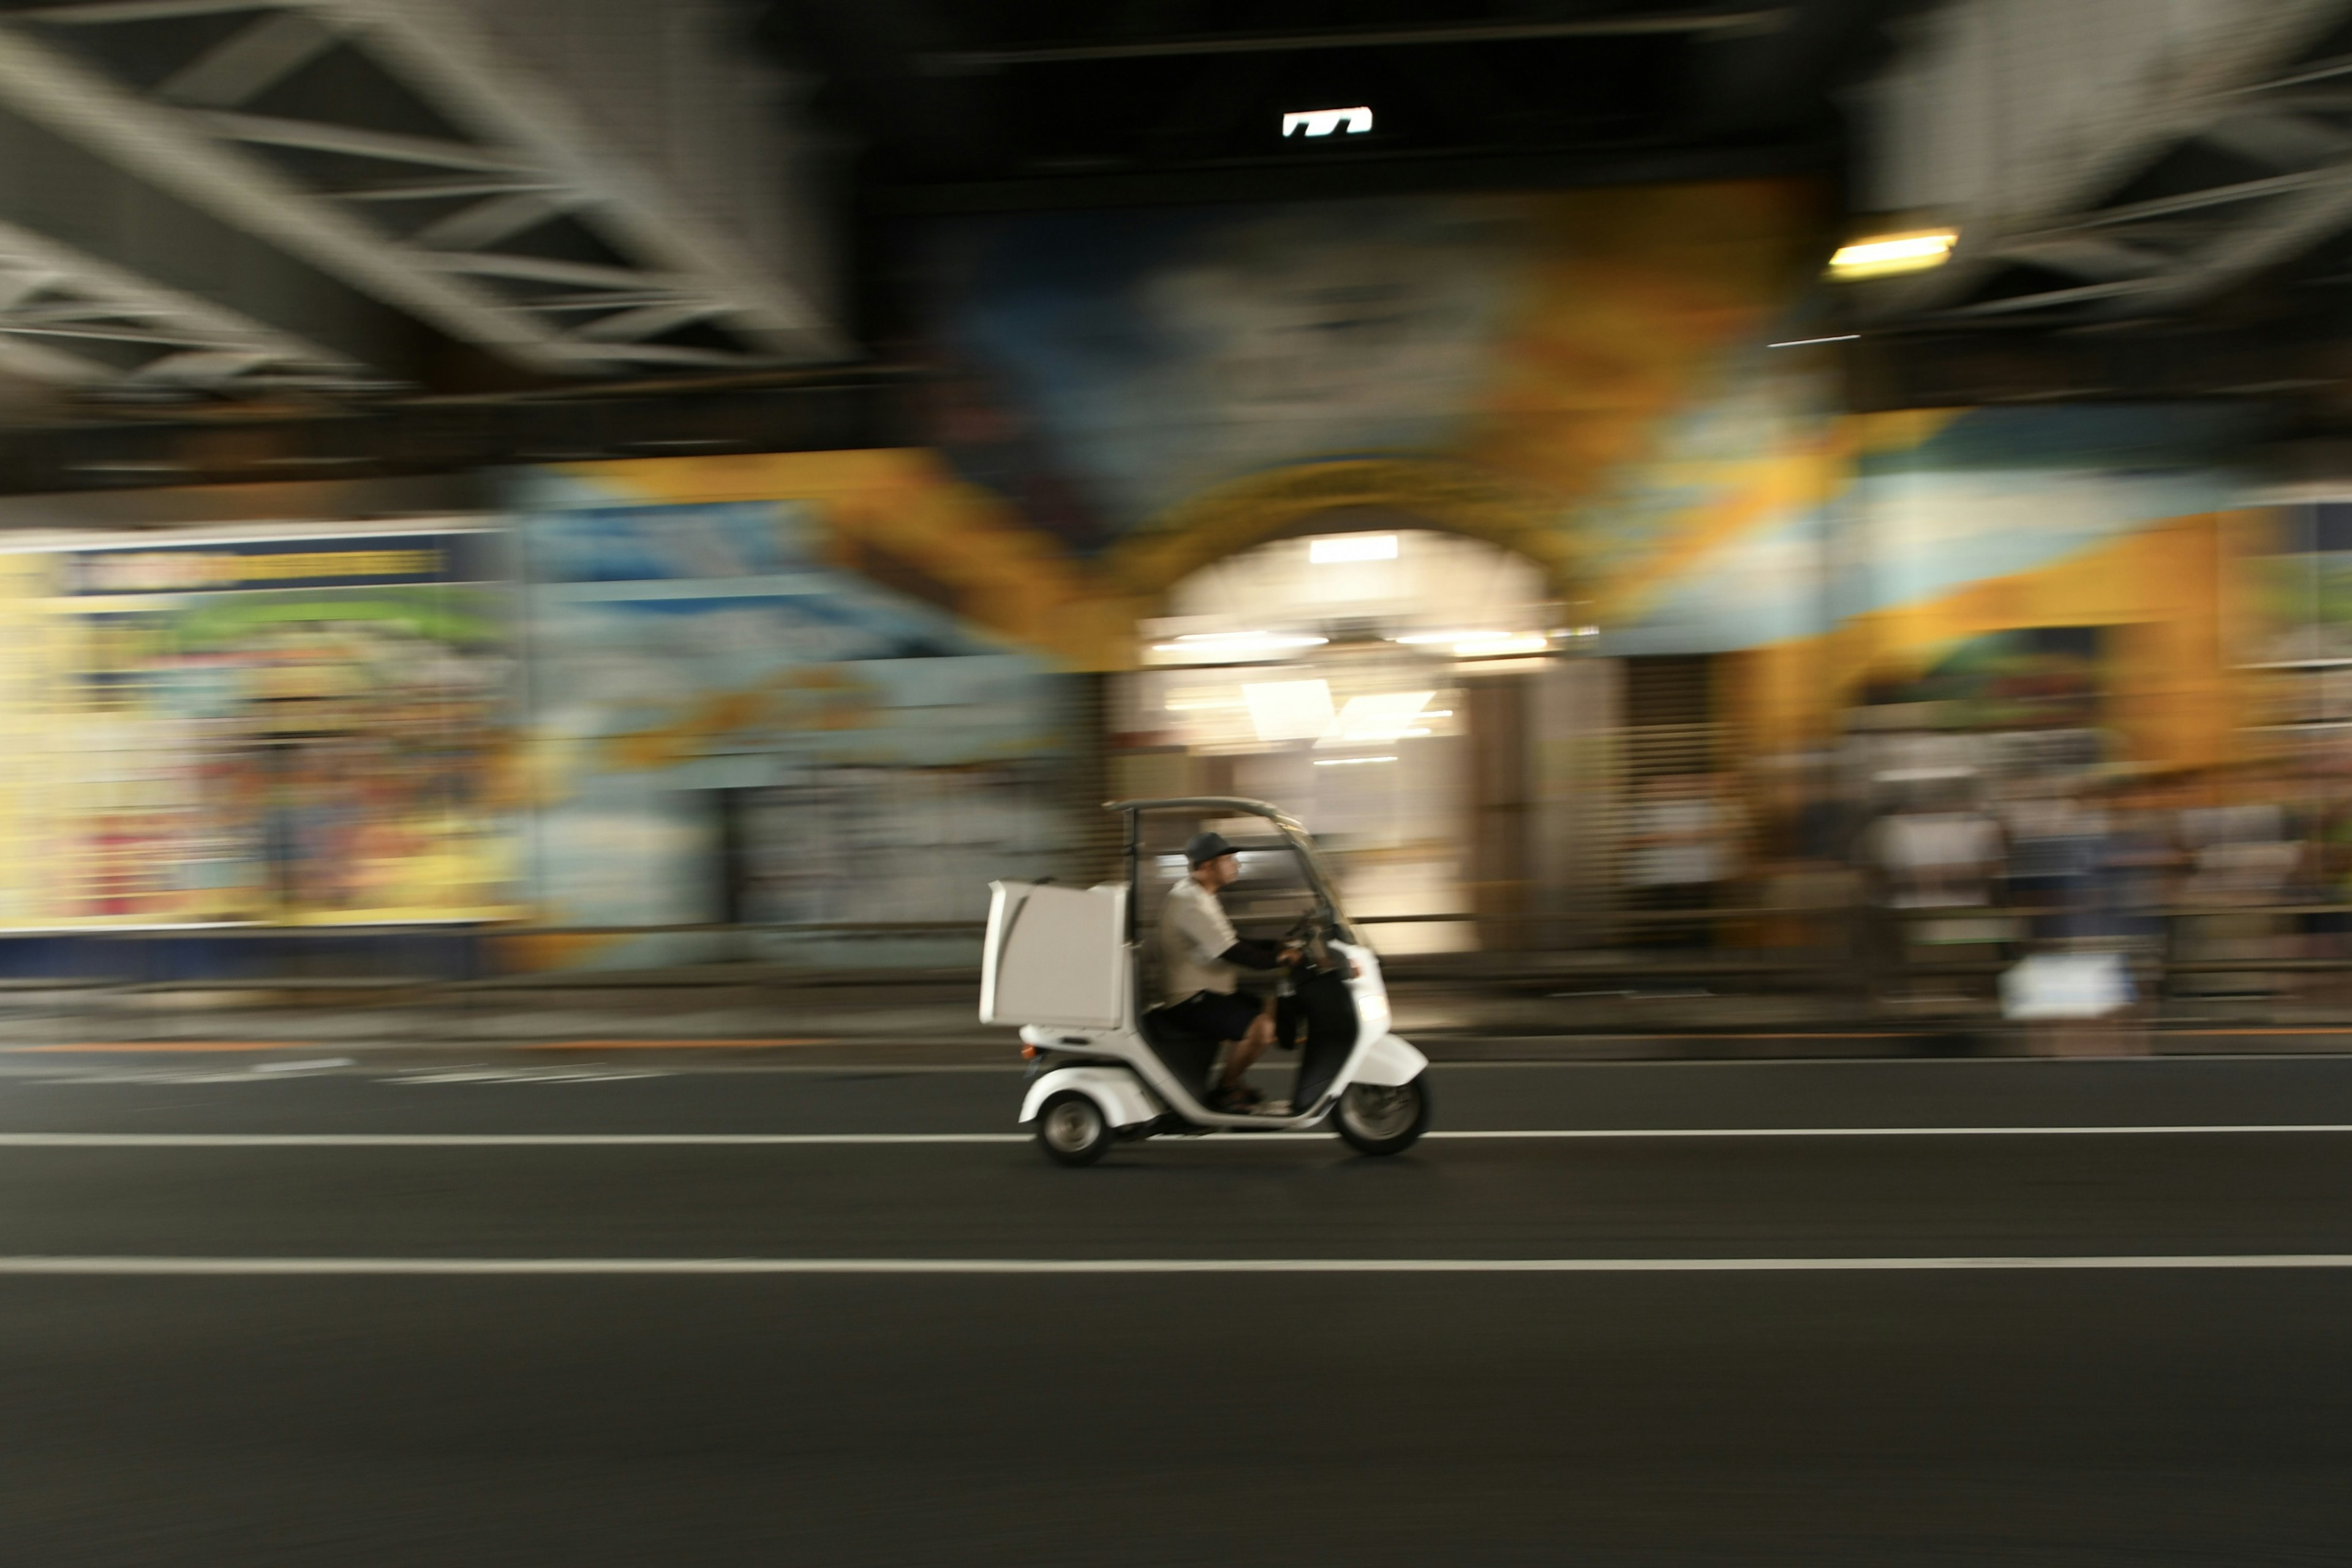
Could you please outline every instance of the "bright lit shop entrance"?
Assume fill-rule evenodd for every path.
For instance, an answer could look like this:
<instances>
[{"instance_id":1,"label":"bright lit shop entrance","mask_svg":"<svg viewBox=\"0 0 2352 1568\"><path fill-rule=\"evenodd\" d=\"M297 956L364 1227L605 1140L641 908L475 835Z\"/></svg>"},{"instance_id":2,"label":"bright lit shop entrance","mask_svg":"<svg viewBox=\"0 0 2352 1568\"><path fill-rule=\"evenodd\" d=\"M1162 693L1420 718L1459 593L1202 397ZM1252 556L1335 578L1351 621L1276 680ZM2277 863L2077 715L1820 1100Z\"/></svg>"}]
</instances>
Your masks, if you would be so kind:
<instances>
[{"instance_id":1,"label":"bright lit shop entrance","mask_svg":"<svg viewBox=\"0 0 2352 1568\"><path fill-rule=\"evenodd\" d=\"M1388 952L1434 952L1492 943L1507 926L1528 918L1551 846L1533 807L1543 792L1535 726L1542 709L1575 700L1571 659L1583 630L1567 623L1537 564L1492 544L1412 526L1410 518L1348 515L1351 528L1267 542L1198 571L1171 590L1165 616L1141 624L1140 671L1128 681L1118 716L1118 782L1125 793L1236 795L1272 800L1298 816L1334 854L1350 910L1366 918L1440 913L1480 918L1377 926L1379 945Z\"/></svg>"}]
</instances>

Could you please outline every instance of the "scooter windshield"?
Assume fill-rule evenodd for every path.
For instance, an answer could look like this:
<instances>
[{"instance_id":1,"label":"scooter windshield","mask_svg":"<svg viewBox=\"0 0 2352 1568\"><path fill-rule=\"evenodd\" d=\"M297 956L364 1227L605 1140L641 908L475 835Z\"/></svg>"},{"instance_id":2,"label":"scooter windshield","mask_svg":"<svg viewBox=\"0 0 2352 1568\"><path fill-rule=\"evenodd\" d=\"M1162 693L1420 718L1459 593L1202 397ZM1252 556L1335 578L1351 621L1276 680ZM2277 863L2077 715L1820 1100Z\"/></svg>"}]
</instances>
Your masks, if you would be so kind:
<instances>
[{"instance_id":1,"label":"scooter windshield","mask_svg":"<svg viewBox=\"0 0 2352 1568\"><path fill-rule=\"evenodd\" d=\"M1330 922L1332 936L1352 944L1359 941L1348 921L1338 895L1336 879L1313 840L1301 831L1284 825L1279 829L1299 863L1306 885L1312 889L1323 916Z\"/></svg>"}]
</instances>

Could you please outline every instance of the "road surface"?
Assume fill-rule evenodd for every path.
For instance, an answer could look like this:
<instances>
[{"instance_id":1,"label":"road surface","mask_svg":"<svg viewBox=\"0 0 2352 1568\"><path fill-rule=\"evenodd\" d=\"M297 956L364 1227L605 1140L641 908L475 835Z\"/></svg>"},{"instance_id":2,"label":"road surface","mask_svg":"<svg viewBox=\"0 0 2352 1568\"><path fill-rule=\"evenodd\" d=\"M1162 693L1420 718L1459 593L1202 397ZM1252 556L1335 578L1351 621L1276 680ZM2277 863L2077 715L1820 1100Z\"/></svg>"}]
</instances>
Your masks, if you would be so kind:
<instances>
[{"instance_id":1,"label":"road surface","mask_svg":"<svg viewBox=\"0 0 2352 1568\"><path fill-rule=\"evenodd\" d=\"M1021 1083L1011 1072L611 1057L371 1067L369 1059L11 1058L0 1080L0 1563L2341 1563L2352 1521L2352 1058L1445 1066L1433 1069L1439 1133L1402 1159L1356 1159L1333 1139L1152 1141L1081 1172L1049 1166L1009 1125Z\"/></svg>"}]
</instances>

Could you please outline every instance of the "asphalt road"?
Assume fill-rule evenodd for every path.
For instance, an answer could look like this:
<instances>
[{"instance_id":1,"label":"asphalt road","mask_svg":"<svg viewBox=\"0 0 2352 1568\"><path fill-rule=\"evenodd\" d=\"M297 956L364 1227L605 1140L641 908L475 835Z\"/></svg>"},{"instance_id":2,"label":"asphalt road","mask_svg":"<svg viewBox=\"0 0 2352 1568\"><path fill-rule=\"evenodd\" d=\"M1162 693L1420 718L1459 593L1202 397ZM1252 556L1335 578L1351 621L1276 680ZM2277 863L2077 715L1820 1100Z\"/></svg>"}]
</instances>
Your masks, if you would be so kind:
<instances>
[{"instance_id":1,"label":"asphalt road","mask_svg":"<svg viewBox=\"0 0 2352 1568\"><path fill-rule=\"evenodd\" d=\"M2352 1528L2352 1058L1439 1067L1437 1135L1396 1161L1359 1160L1332 1139L1153 1141L1068 1172L1006 1136L1021 1080L1000 1071L667 1066L635 1059L436 1067L56 1058L0 1072L0 1563L2343 1563Z\"/></svg>"}]
</instances>

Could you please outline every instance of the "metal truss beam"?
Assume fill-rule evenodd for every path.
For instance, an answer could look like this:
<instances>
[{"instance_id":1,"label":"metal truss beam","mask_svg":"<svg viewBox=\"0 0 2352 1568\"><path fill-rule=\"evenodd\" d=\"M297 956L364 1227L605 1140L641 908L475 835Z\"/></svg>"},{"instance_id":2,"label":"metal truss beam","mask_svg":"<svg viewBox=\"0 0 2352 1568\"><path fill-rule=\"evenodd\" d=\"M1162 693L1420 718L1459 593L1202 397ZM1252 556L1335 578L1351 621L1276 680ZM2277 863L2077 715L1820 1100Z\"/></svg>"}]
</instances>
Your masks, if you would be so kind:
<instances>
[{"instance_id":1,"label":"metal truss beam","mask_svg":"<svg viewBox=\"0 0 2352 1568\"><path fill-rule=\"evenodd\" d=\"M494 295L417 263L367 226L332 208L268 166L207 135L193 115L144 100L12 26L0 26L0 98L26 117L96 151L135 175L202 204L248 231L340 276L360 289L535 369L559 374L573 366L555 342L559 334L503 305Z\"/></svg>"},{"instance_id":2,"label":"metal truss beam","mask_svg":"<svg viewBox=\"0 0 2352 1568\"><path fill-rule=\"evenodd\" d=\"M589 114L532 72L513 68L467 12L442 0L94 0L0 13L0 98L21 113L441 330L541 374L609 373L633 364L755 367L848 354L848 345L809 300L752 261L731 237L674 201L655 178L606 148ZM234 12L252 19L157 71L113 68L110 31L120 24ZM298 94L299 114L271 92L335 51L351 51L411 97L404 104L351 92L323 111ZM39 28L68 28L78 47L71 54L47 42ZM417 104L447 128L439 135L416 121Z\"/></svg>"},{"instance_id":3,"label":"metal truss beam","mask_svg":"<svg viewBox=\"0 0 2352 1568\"><path fill-rule=\"evenodd\" d=\"M573 104L530 73L502 67L496 48L464 9L445 0L309 0L329 9L369 40L369 46L388 68L432 99L452 120L489 144L515 148L562 185L599 235L653 270L668 272L692 290L680 296L717 306L708 314L746 339L754 354L799 359L842 357L849 347L818 310L792 286L756 268L733 240L678 205L625 160L604 152L593 127Z\"/></svg>"},{"instance_id":4,"label":"metal truss beam","mask_svg":"<svg viewBox=\"0 0 2352 1568\"><path fill-rule=\"evenodd\" d=\"M995 69L1010 66L1243 54L1279 53L1621 37L1685 35L1743 35L1775 31L1788 25L1792 12L1786 6L1763 9L1677 13L1633 13L1556 21L1512 21L1391 28L1336 27L1309 33L1213 36L936 53L923 57L926 68L942 73Z\"/></svg>"},{"instance_id":5,"label":"metal truss beam","mask_svg":"<svg viewBox=\"0 0 2352 1568\"><path fill-rule=\"evenodd\" d=\"M373 384L362 365L214 303L173 289L28 231L0 223L0 364L33 378L75 385L184 387L216 392L296 387L346 392Z\"/></svg>"},{"instance_id":6,"label":"metal truss beam","mask_svg":"<svg viewBox=\"0 0 2352 1568\"><path fill-rule=\"evenodd\" d=\"M2322 238L2352 217L2342 192L2352 185L2352 100L2313 87L2352 73L2352 58L2309 55L2352 9L2352 0L2302 0L2280 54L2271 47L2237 62L2241 79L2140 118L2134 137L2084 161L2085 193L2119 190L2143 173L2166 169L2174 154L2196 147L2213 166L2267 171L2127 203L2094 200L2032 218L2030 226L2003 235L1993 224L1966 226L1951 267L1884 289L1869 315L1878 321L1984 322L2060 312L2063 320L2115 320L2185 310ZM1979 297L2006 267L2021 262L2080 282L1992 298Z\"/></svg>"}]
</instances>

